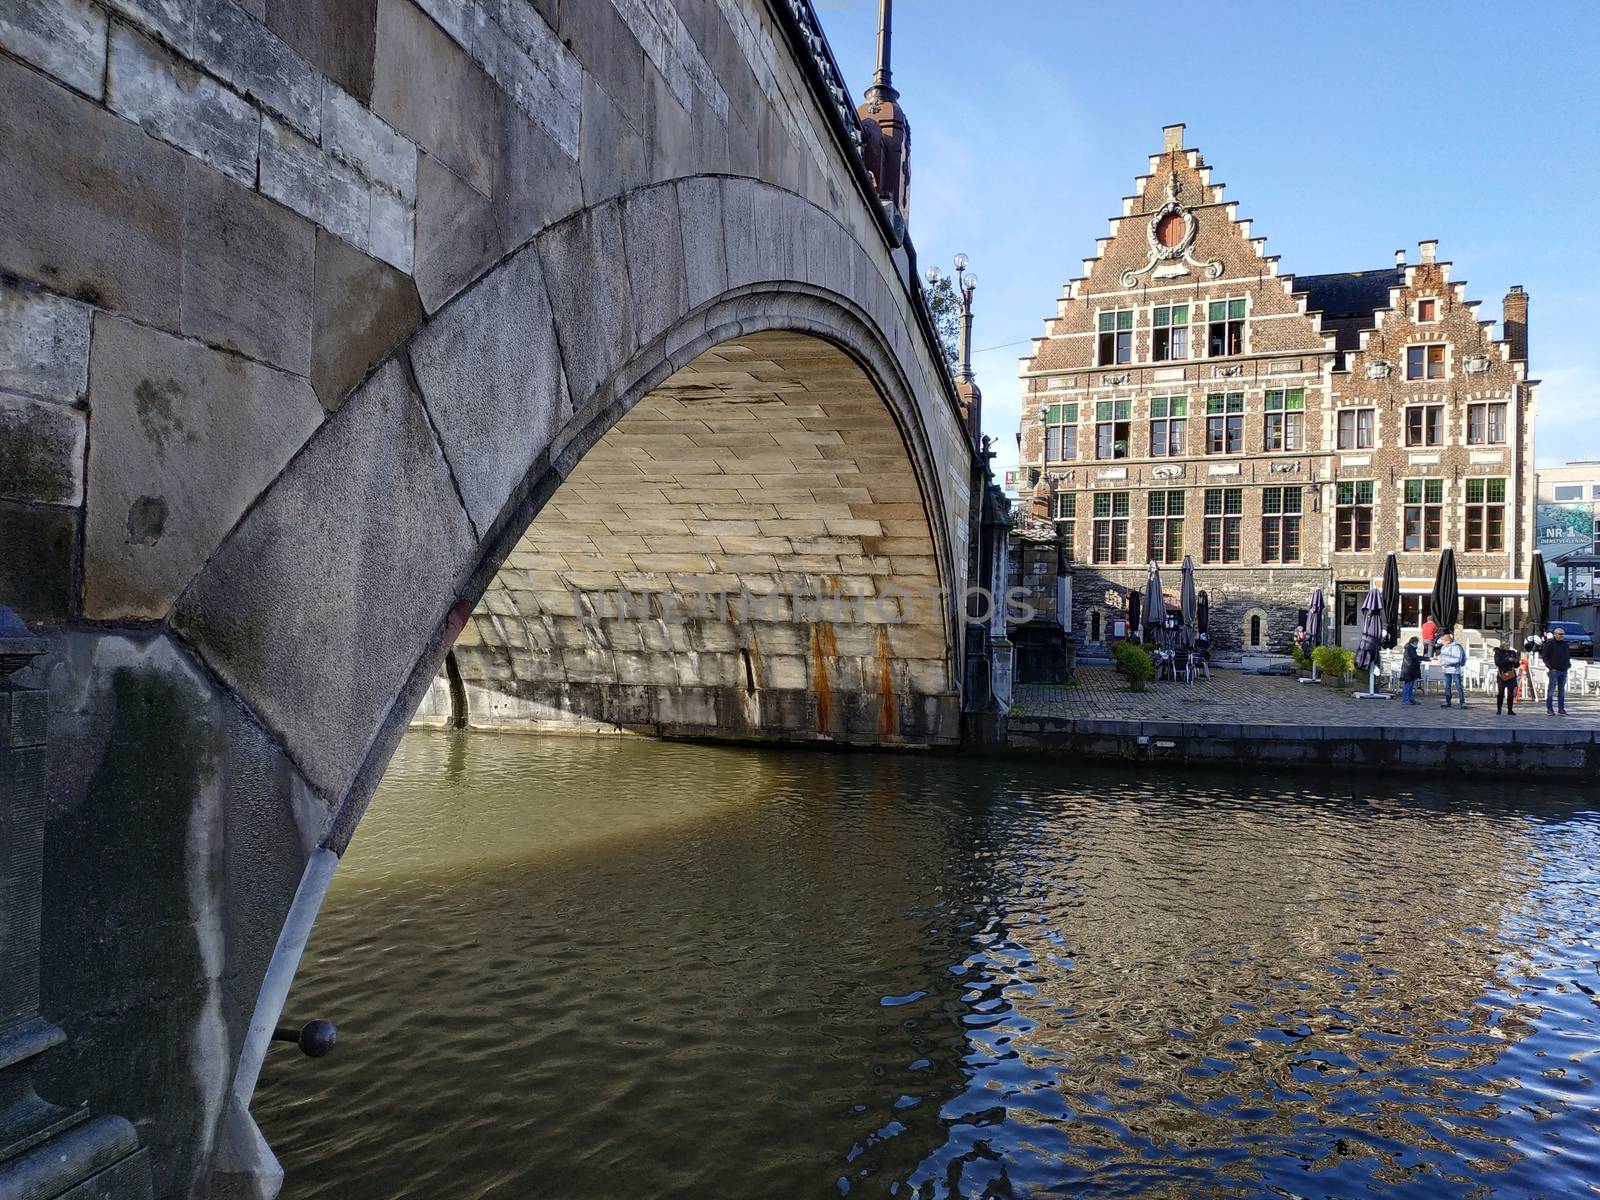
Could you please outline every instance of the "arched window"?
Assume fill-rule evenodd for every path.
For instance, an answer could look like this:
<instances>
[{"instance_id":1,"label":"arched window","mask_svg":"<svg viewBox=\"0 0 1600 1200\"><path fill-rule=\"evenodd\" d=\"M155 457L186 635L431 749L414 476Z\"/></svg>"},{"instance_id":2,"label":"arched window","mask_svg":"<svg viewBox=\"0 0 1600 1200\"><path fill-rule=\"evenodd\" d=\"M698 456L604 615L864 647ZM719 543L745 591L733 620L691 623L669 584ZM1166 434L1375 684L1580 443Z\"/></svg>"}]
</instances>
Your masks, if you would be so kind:
<instances>
[{"instance_id":1,"label":"arched window","mask_svg":"<svg viewBox=\"0 0 1600 1200\"><path fill-rule=\"evenodd\" d=\"M1102 616L1100 610L1096 609L1091 611L1089 625L1089 641L1097 643L1101 641L1102 625Z\"/></svg>"},{"instance_id":2,"label":"arched window","mask_svg":"<svg viewBox=\"0 0 1600 1200\"><path fill-rule=\"evenodd\" d=\"M1260 614L1253 614L1250 618L1249 644L1253 647L1259 647L1262 642L1262 620Z\"/></svg>"}]
</instances>

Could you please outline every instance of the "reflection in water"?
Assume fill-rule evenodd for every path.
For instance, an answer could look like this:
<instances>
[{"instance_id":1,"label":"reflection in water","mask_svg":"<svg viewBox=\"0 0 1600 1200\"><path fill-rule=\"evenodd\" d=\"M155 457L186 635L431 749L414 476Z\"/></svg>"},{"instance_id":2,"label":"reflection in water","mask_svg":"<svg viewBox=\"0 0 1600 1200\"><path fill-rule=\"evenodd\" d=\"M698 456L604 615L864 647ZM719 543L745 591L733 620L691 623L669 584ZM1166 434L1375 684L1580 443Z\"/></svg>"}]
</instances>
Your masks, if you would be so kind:
<instances>
[{"instance_id":1,"label":"reflection in water","mask_svg":"<svg viewBox=\"0 0 1600 1200\"><path fill-rule=\"evenodd\" d=\"M327 1014L342 1028L338 1053L315 1063L275 1049L254 1107L288 1174L284 1197L653 1197L1572 1196L1600 1177L1600 1134L1589 1114L1599 1070L1595 813L1517 789L1382 780L1116 772L903 755L826 755L614 741L415 732L404 743L327 902L288 1008L294 1019Z\"/></svg>"}]
</instances>

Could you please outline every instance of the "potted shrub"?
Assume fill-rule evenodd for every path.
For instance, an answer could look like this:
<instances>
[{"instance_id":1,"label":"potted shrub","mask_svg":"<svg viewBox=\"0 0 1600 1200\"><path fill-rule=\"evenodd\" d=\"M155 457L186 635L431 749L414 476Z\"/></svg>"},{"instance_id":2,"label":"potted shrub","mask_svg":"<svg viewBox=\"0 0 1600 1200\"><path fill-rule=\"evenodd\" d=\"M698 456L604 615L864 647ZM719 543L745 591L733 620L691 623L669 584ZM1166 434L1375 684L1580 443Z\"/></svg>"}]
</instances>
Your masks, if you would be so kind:
<instances>
[{"instance_id":1,"label":"potted shrub","mask_svg":"<svg viewBox=\"0 0 1600 1200\"><path fill-rule=\"evenodd\" d=\"M1312 656L1312 661L1318 672L1332 687L1343 687L1354 670L1354 658L1350 651L1342 647L1329 645L1315 647Z\"/></svg>"},{"instance_id":2,"label":"potted shrub","mask_svg":"<svg viewBox=\"0 0 1600 1200\"><path fill-rule=\"evenodd\" d=\"M1119 671L1129 679L1131 690L1141 692L1145 690L1145 684L1155 676L1155 666L1149 652L1142 646L1132 642L1124 641L1113 646L1112 655Z\"/></svg>"}]
</instances>

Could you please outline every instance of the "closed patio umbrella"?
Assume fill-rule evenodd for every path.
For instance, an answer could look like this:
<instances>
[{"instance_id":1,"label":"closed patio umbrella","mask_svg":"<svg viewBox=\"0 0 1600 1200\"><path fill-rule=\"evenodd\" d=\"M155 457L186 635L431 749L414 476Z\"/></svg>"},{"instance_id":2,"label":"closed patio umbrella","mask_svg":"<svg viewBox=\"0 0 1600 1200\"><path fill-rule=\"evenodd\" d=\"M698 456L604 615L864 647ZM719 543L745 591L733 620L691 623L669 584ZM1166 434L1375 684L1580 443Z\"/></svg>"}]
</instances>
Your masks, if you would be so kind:
<instances>
[{"instance_id":1,"label":"closed patio umbrella","mask_svg":"<svg viewBox=\"0 0 1600 1200\"><path fill-rule=\"evenodd\" d=\"M1148 566L1147 582L1144 597L1144 621L1146 629L1154 629L1157 639L1164 629L1166 617L1166 607L1159 568L1155 562L1151 561Z\"/></svg>"},{"instance_id":2,"label":"closed patio umbrella","mask_svg":"<svg viewBox=\"0 0 1600 1200\"><path fill-rule=\"evenodd\" d=\"M1396 553L1390 550L1386 557L1382 588L1383 635L1382 648L1391 649L1398 645L1400 625L1400 594L1399 573Z\"/></svg>"},{"instance_id":3,"label":"closed patio umbrella","mask_svg":"<svg viewBox=\"0 0 1600 1200\"><path fill-rule=\"evenodd\" d=\"M1547 627L1550 596L1548 577L1541 552L1535 551L1532 556L1528 577L1527 614L1532 633L1536 636L1543 636Z\"/></svg>"},{"instance_id":4,"label":"closed patio umbrella","mask_svg":"<svg viewBox=\"0 0 1600 1200\"><path fill-rule=\"evenodd\" d=\"M1199 594L1198 608L1196 616L1197 622L1197 630L1199 634L1208 634L1210 603L1208 591L1202 590Z\"/></svg>"},{"instance_id":5,"label":"closed patio umbrella","mask_svg":"<svg viewBox=\"0 0 1600 1200\"><path fill-rule=\"evenodd\" d=\"M1384 636L1384 596L1378 587L1370 587L1361 605L1361 610L1365 615L1355 654L1356 668L1369 671L1369 686L1366 693L1357 693L1358 698L1376 698L1382 695L1375 690L1375 676L1379 664L1381 644Z\"/></svg>"},{"instance_id":6,"label":"closed patio umbrella","mask_svg":"<svg viewBox=\"0 0 1600 1200\"><path fill-rule=\"evenodd\" d=\"M1452 547L1443 548L1430 599L1430 612L1441 634L1452 632L1459 617L1459 595L1456 566Z\"/></svg>"},{"instance_id":7,"label":"closed patio umbrella","mask_svg":"<svg viewBox=\"0 0 1600 1200\"><path fill-rule=\"evenodd\" d=\"M1193 565L1191 556L1186 554L1182 560L1180 594L1181 639L1183 647L1193 647L1198 632L1197 621L1198 606Z\"/></svg>"},{"instance_id":8,"label":"closed patio umbrella","mask_svg":"<svg viewBox=\"0 0 1600 1200\"><path fill-rule=\"evenodd\" d=\"M1134 636L1139 629L1139 624L1141 593L1136 589L1129 588L1127 600L1127 618L1130 637Z\"/></svg>"},{"instance_id":9,"label":"closed patio umbrella","mask_svg":"<svg viewBox=\"0 0 1600 1200\"><path fill-rule=\"evenodd\" d=\"M1308 657L1322 642L1325 607L1325 600L1323 590L1320 586L1313 589L1308 602L1305 629L1305 638L1306 652ZM1310 681L1315 681L1318 677L1314 658Z\"/></svg>"}]
</instances>

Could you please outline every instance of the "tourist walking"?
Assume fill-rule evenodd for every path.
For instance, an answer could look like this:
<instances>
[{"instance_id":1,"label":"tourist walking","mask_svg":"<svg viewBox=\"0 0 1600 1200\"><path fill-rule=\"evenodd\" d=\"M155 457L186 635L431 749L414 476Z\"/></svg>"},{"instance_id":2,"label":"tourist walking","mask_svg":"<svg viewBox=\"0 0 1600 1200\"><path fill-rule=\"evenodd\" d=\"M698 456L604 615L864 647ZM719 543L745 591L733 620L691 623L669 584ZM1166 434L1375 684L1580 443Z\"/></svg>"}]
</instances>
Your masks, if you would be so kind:
<instances>
[{"instance_id":1,"label":"tourist walking","mask_svg":"<svg viewBox=\"0 0 1600 1200\"><path fill-rule=\"evenodd\" d=\"M1419 704L1415 697L1415 688L1422 675L1422 665L1418 650L1419 640L1417 636L1413 636L1405 643L1399 677L1402 687L1402 703L1412 705Z\"/></svg>"},{"instance_id":2,"label":"tourist walking","mask_svg":"<svg viewBox=\"0 0 1600 1200\"><path fill-rule=\"evenodd\" d=\"M1566 642L1563 628L1558 627L1544 640L1539 652L1549 673L1546 693L1547 711L1552 715L1566 715L1565 703L1566 685L1571 663L1571 646Z\"/></svg>"},{"instance_id":3,"label":"tourist walking","mask_svg":"<svg viewBox=\"0 0 1600 1200\"><path fill-rule=\"evenodd\" d=\"M1423 622L1420 631L1422 644L1421 655L1426 658L1433 658L1435 651L1435 642L1439 628L1431 615Z\"/></svg>"},{"instance_id":4,"label":"tourist walking","mask_svg":"<svg viewBox=\"0 0 1600 1200\"><path fill-rule=\"evenodd\" d=\"M1447 633L1440 638L1439 658L1443 668L1444 690L1445 699L1442 706L1447 708L1451 706L1452 680L1460 706L1466 708L1462 673L1467 657L1465 647L1455 641L1451 634Z\"/></svg>"},{"instance_id":5,"label":"tourist walking","mask_svg":"<svg viewBox=\"0 0 1600 1200\"><path fill-rule=\"evenodd\" d=\"M1518 676L1521 659L1519 654L1512 646L1502 645L1494 651L1494 664L1497 682L1496 707L1497 714L1502 711L1502 705L1506 715L1514 716L1514 702L1517 696L1519 684Z\"/></svg>"}]
</instances>

